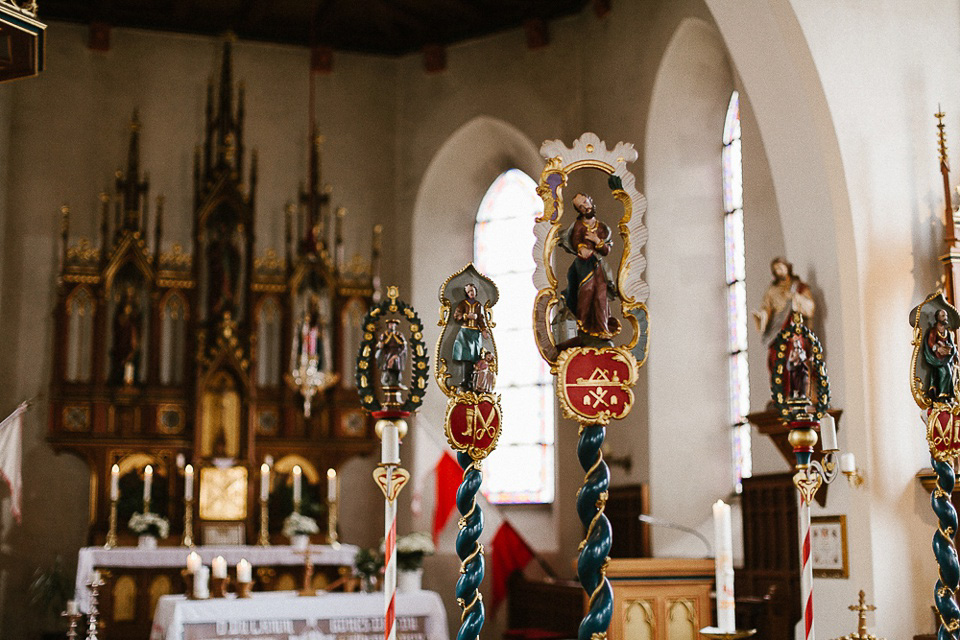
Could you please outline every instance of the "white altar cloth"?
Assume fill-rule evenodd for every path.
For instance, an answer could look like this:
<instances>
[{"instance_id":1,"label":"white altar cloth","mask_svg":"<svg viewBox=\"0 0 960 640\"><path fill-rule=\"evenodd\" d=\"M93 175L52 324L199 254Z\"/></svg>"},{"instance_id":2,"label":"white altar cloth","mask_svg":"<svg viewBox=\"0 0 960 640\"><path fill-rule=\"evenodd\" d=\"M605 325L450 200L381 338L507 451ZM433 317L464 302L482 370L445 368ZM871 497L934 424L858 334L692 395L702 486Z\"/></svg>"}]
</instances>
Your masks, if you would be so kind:
<instances>
[{"instance_id":1,"label":"white altar cloth","mask_svg":"<svg viewBox=\"0 0 960 640\"><path fill-rule=\"evenodd\" d=\"M382 593L320 593L316 596L304 597L288 592L256 592L250 600L231 598L187 601L184 596L163 596L158 600L150 640L195 640L221 638L244 640L352 640L379 639L383 638L384 602ZM439 594L429 591L397 594L397 640L449 640L445 610Z\"/></svg>"},{"instance_id":2,"label":"white altar cloth","mask_svg":"<svg viewBox=\"0 0 960 640\"><path fill-rule=\"evenodd\" d=\"M204 564L209 565L216 556L223 556L229 566L234 566L243 558L247 559L253 567L281 565L291 566L304 564L304 553L286 545L268 546L233 545L229 546L199 546L192 549L185 547L161 547L154 549L142 549L135 547L119 547L111 549L100 547L84 547L79 550L76 583L76 600L81 611L89 612L89 590L86 586L92 578L93 571L99 568L120 567L143 568L173 568L186 566L186 558L190 551L196 551L201 557ZM314 566L352 566L355 555L359 548L354 545L342 544L335 548L329 545L310 545L310 556Z\"/></svg>"}]
</instances>

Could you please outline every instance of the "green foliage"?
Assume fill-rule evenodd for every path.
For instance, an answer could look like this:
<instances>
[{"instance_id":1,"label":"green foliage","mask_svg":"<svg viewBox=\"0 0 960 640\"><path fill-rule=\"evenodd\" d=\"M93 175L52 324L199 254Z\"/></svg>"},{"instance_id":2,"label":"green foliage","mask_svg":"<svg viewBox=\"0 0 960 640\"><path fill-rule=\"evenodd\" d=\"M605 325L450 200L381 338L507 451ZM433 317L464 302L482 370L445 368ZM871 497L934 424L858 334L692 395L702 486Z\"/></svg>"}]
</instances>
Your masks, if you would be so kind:
<instances>
[{"instance_id":1,"label":"green foliage","mask_svg":"<svg viewBox=\"0 0 960 640\"><path fill-rule=\"evenodd\" d=\"M382 570L384 565L384 558L376 549L365 549L361 548L357 552L354 559L354 566L356 573L363 577L370 578L378 576Z\"/></svg>"},{"instance_id":2,"label":"green foliage","mask_svg":"<svg viewBox=\"0 0 960 640\"><path fill-rule=\"evenodd\" d=\"M270 493L268 511L269 509L269 528L271 532L277 532L282 530L284 519L293 512L293 494L292 485L278 482L276 488ZM319 484L310 484L304 479L301 495L301 506L300 513L315 520L319 523L325 523L327 510L325 499L325 488Z\"/></svg>"},{"instance_id":3,"label":"green foliage","mask_svg":"<svg viewBox=\"0 0 960 640\"><path fill-rule=\"evenodd\" d=\"M73 581L64 573L62 558L58 555L50 567L38 567L35 571L28 589L29 605L41 619L41 624L47 628L66 628L65 622L60 617L61 612L66 609L66 603L72 596L74 592Z\"/></svg>"}]
</instances>

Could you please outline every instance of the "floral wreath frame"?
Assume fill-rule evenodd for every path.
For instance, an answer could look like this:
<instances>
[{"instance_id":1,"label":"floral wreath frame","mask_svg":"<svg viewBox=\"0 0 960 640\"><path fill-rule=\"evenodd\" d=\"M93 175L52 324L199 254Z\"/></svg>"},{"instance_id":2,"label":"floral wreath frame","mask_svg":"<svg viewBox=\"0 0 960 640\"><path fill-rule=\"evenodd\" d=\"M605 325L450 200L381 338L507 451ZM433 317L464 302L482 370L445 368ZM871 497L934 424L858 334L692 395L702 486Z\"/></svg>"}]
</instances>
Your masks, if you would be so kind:
<instances>
[{"instance_id":1,"label":"floral wreath frame","mask_svg":"<svg viewBox=\"0 0 960 640\"><path fill-rule=\"evenodd\" d=\"M772 346L776 354L773 371L771 375L771 388L774 406L784 420L790 419L795 408L790 406L787 397L785 368L787 357L787 346L793 336L800 336L809 341L813 359L813 372L817 387L816 401L813 405L815 419L820 420L828 412L830 400L830 390L822 345L816 335L804 324L802 314L794 313L791 323L788 327L779 332Z\"/></svg>"},{"instance_id":2,"label":"floral wreath frame","mask_svg":"<svg viewBox=\"0 0 960 640\"><path fill-rule=\"evenodd\" d=\"M415 310L409 304L397 299L398 292L396 287L390 286L388 290L388 299L371 308L363 319L362 327L364 331L357 358L356 383L362 407L372 413L383 411L383 406L379 400L370 374L375 368L374 355L376 344L377 319L389 314L402 314L409 324L411 360L411 389L408 397L399 410L404 412L413 413L421 406L429 377L428 357L422 331L423 326Z\"/></svg>"}]
</instances>

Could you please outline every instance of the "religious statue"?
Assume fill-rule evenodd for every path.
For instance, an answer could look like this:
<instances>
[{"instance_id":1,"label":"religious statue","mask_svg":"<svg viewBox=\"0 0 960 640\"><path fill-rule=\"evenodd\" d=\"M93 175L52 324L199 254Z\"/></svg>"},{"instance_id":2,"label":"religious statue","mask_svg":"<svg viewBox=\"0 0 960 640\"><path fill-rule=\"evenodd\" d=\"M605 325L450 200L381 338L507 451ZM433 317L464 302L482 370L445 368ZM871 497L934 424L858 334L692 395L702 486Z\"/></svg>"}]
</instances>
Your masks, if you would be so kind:
<instances>
[{"instance_id":1,"label":"religious statue","mask_svg":"<svg viewBox=\"0 0 960 640\"><path fill-rule=\"evenodd\" d=\"M217 224L214 231L211 235L211 241L208 247L208 309L210 317L216 317L225 312L236 313L236 300L238 289L241 258L240 253L233 241L233 230L230 223L223 218Z\"/></svg>"},{"instance_id":2,"label":"religious statue","mask_svg":"<svg viewBox=\"0 0 960 640\"><path fill-rule=\"evenodd\" d=\"M768 349L768 367L771 372L776 355L773 350L772 345L778 333L787 327L794 312L799 312L810 321L815 311L815 305L810 288L793 273L793 265L782 257L776 257L771 263L771 272L774 278L764 295L761 308L752 312L757 328L762 334L763 343Z\"/></svg>"},{"instance_id":3,"label":"religious statue","mask_svg":"<svg viewBox=\"0 0 960 640\"><path fill-rule=\"evenodd\" d=\"M461 364L463 376L461 386L465 390L472 390L474 366L481 359L482 345L482 339L489 336L482 303L476 299L477 293L476 284L468 282L464 287L465 299L459 303L454 312L453 318L460 326L454 342L452 354L453 360Z\"/></svg>"},{"instance_id":4,"label":"religious statue","mask_svg":"<svg viewBox=\"0 0 960 640\"><path fill-rule=\"evenodd\" d=\"M478 393L491 393L495 385L496 377L494 372L495 364L495 357L493 353L485 349L481 349L480 359L473 365L472 390Z\"/></svg>"},{"instance_id":5,"label":"religious statue","mask_svg":"<svg viewBox=\"0 0 960 640\"><path fill-rule=\"evenodd\" d=\"M116 308L113 320L113 341L111 352L110 381L115 384L122 383L128 385L134 384L139 372L142 317L137 298L137 290L133 284L125 286L123 297Z\"/></svg>"},{"instance_id":6,"label":"religious statue","mask_svg":"<svg viewBox=\"0 0 960 640\"><path fill-rule=\"evenodd\" d=\"M384 389L395 389L401 387L401 378L405 365L408 352L407 341L399 330L399 320L391 318L386 321L386 330L380 334L376 347L376 362L380 371L381 383Z\"/></svg>"},{"instance_id":7,"label":"religious statue","mask_svg":"<svg viewBox=\"0 0 960 640\"><path fill-rule=\"evenodd\" d=\"M321 343L322 336L320 307L318 297L311 295L299 327L299 338L298 351L296 363L305 367L313 360L317 369L322 369L323 363L323 351Z\"/></svg>"},{"instance_id":8,"label":"religious statue","mask_svg":"<svg viewBox=\"0 0 960 640\"><path fill-rule=\"evenodd\" d=\"M927 384L927 394L932 401L944 402L953 398L955 394L955 366L958 356L957 348L948 323L947 312L944 308L936 311L934 321L925 333L922 350L924 360L929 367L929 372Z\"/></svg>"},{"instance_id":9,"label":"religious statue","mask_svg":"<svg viewBox=\"0 0 960 640\"><path fill-rule=\"evenodd\" d=\"M582 332L603 340L609 340L620 331L620 322L611 316L609 299L617 293L612 278L608 273L602 258L610 254L612 233L607 225L597 220L595 203L589 195L578 193L573 197L573 205L578 214L577 219L566 232L563 247L576 256L567 273L567 288L562 294L568 308L577 320L578 329Z\"/></svg>"},{"instance_id":10,"label":"religious statue","mask_svg":"<svg viewBox=\"0 0 960 640\"><path fill-rule=\"evenodd\" d=\"M808 354L801 335L793 335L790 344L790 349L786 365L789 381L789 394L791 398L804 398L808 397L808 389L809 375L807 359L808 361Z\"/></svg>"}]
</instances>

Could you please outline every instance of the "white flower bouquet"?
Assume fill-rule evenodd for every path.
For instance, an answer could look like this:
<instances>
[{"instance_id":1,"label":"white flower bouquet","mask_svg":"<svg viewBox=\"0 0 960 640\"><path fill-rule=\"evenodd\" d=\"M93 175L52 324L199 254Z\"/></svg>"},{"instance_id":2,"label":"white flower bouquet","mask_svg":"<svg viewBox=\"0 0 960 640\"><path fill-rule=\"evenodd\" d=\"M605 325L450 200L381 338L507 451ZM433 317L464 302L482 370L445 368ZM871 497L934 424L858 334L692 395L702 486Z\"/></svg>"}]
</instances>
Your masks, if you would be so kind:
<instances>
[{"instance_id":1,"label":"white flower bouquet","mask_svg":"<svg viewBox=\"0 0 960 640\"><path fill-rule=\"evenodd\" d=\"M397 557L398 569L401 571L412 571L422 568L424 557L435 554L435 548L431 538L428 534L421 532L414 532L397 538Z\"/></svg>"},{"instance_id":2,"label":"white flower bouquet","mask_svg":"<svg viewBox=\"0 0 960 640\"><path fill-rule=\"evenodd\" d=\"M317 522L313 518L294 512L289 515L284 521L282 530L283 534L289 538L299 535L310 535L319 533L319 528Z\"/></svg>"},{"instance_id":3,"label":"white flower bouquet","mask_svg":"<svg viewBox=\"0 0 960 640\"><path fill-rule=\"evenodd\" d=\"M144 535L162 539L169 535L169 520L154 513L140 513L138 512L133 514L128 524L128 528L139 535Z\"/></svg>"}]
</instances>

